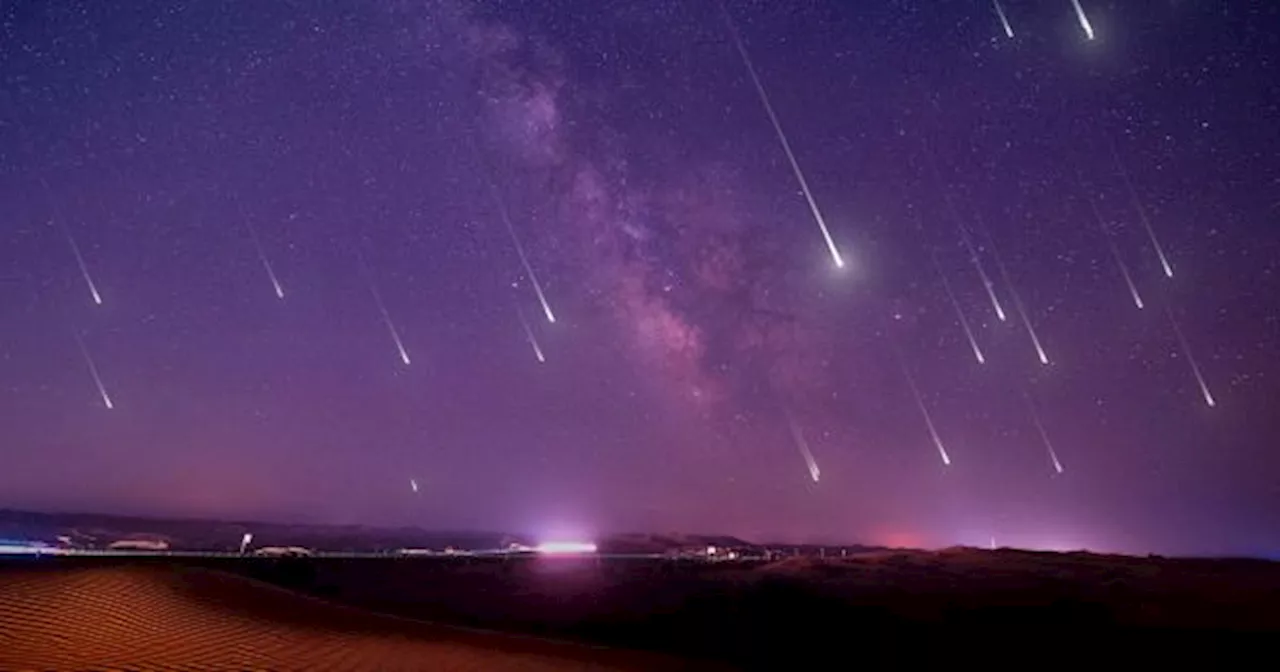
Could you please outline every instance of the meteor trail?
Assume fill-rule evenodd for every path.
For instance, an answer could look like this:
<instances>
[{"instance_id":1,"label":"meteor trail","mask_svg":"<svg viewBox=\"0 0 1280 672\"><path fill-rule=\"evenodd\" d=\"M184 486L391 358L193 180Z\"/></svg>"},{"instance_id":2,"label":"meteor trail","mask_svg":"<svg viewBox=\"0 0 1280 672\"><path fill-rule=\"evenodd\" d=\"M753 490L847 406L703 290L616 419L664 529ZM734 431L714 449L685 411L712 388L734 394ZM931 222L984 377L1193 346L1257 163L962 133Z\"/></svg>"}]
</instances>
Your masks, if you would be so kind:
<instances>
[{"instance_id":1,"label":"meteor trail","mask_svg":"<svg viewBox=\"0 0 1280 672\"><path fill-rule=\"evenodd\" d=\"M949 283L938 262L936 251L931 251L931 257L934 267L942 282L946 293L956 313L958 319L977 361L981 364L985 364L985 358L975 338L970 325Z\"/></svg>"},{"instance_id":2,"label":"meteor trail","mask_svg":"<svg viewBox=\"0 0 1280 672\"><path fill-rule=\"evenodd\" d=\"M1157 255L1165 275L1169 278L1173 278L1173 271L1162 246L1157 237L1137 193L1132 184L1127 170L1121 161L1113 142L1108 141L1113 159L1129 194L1132 203L1140 219Z\"/></svg>"},{"instance_id":3,"label":"meteor trail","mask_svg":"<svg viewBox=\"0 0 1280 672\"><path fill-rule=\"evenodd\" d=\"M1014 38L1014 33L1002 6L998 0L993 0L993 5L1006 35L1010 39Z\"/></svg>"},{"instance_id":4,"label":"meteor trail","mask_svg":"<svg viewBox=\"0 0 1280 672\"><path fill-rule=\"evenodd\" d=\"M1089 40L1093 40L1095 36L1094 31L1090 22L1081 5L1079 0L1071 0L1076 15L1081 27Z\"/></svg>"},{"instance_id":5,"label":"meteor trail","mask_svg":"<svg viewBox=\"0 0 1280 672\"><path fill-rule=\"evenodd\" d=\"M726 6L721 0L720 7L731 37L742 59L791 167L836 267L843 268L845 263L832 237L784 131L771 103L770 98L757 73Z\"/></svg>"},{"instance_id":6,"label":"meteor trail","mask_svg":"<svg viewBox=\"0 0 1280 672\"><path fill-rule=\"evenodd\" d=\"M1185 337L1169 305L1165 302L1165 311L1185 357L1201 390L1202 396L1207 406L1216 407L1216 402L1209 389Z\"/></svg>"},{"instance_id":7,"label":"meteor trail","mask_svg":"<svg viewBox=\"0 0 1280 672\"><path fill-rule=\"evenodd\" d=\"M397 349L400 358L404 365L409 365L411 360L403 344L397 329L393 322L377 287L372 274L362 255L357 252L358 259L369 288L378 309Z\"/></svg>"},{"instance_id":8,"label":"meteor trail","mask_svg":"<svg viewBox=\"0 0 1280 672\"><path fill-rule=\"evenodd\" d=\"M91 276L80 249L68 225L61 216L60 209L50 187L44 177L39 178L50 200L55 216L70 246L83 278L87 285L95 304L101 305L103 301L94 281Z\"/></svg>"},{"instance_id":9,"label":"meteor trail","mask_svg":"<svg viewBox=\"0 0 1280 672\"><path fill-rule=\"evenodd\" d=\"M1029 393L1024 388L1023 396L1030 413L1033 423L1039 434L1050 458L1056 473L1060 474L1064 472L1064 468L1061 463L1054 447L1044 427L1037 409Z\"/></svg>"},{"instance_id":10,"label":"meteor trail","mask_svg":"<svg viewBox=\"0 0 1280 672\"><path fill-rule=\"evenodd\" d=\"M555 323L556 319L546 298L541 284L528 259L523 246L517 235L504 202L491 178L485 178L488 188L497 210L510 236L515 249L534 290L548 323Z\"/></svg>"},{"instance_id":11,"label":"meteor trail","mask_svg":"<svg viewBox=\"0 0 1280 672\"><path fill-rule=\"evenodd\" d=\"M994 284L985 270L977 251L963 225L957 217L957 224L961 237L968 252L970 259L982 282L998 319L1003 322L1007 320L1006 314L994 290Z\"/></svg>"},{"instance_id":12,"label":"meteor trail","mask_svg":"<svg viewBox=\"0 0 1280 672\"><path fill-rule=\"evenodd\" d=\"M527 339L539 363L545 363L545 357L528 322L525 317L523 312L517 304L516 309L517 315L526 335Z\"/></svg>"},{"instance_id":13,"label":"meteor trail","mask_svg":"<svg viewBox=\"0 0 1280 672\"><path fill-rule=\"evenodd\" d=\"M1033 325L1029 319L1029 315L1006 266L1003 261L990 230L980 220L980 225L990 246L999 271L1006 284L1013 299L1015 308L1029 335L1037 354L1039 360L1042 365L1049 365L1049 360L1044 350Z\"/></svg>"},{"instance_id":14,"label":"meteor trail","mask_svg":"<svg viewBox=\"0 0 1280 672\"><path fill-rule=\"evenodd\" d=\"M788 408L786 412L788 423L795 443L805 462L811 478L816 484L820 479L820 470L813 456L806 440L798 424L790 410Z\"/></svg>"},{"instance_id":15,"label":"meteor trail","mask_svg":"<svg viewBox=\"0 0 1280 672\"><path fill-rule=\"evenodd\" d=\"M1081 189L1085 194L1099 229L1107 244L1114 262L1119 270L1127 286L1135 306L1139 309L1143 309L1145 305L1132 279L1129 269L1120 254L1119 250L1094 201L1081 181Z\"/></svg>"},{"instance_id":16,"label":"meteor trail","mask_svg":"<svg viewBox=\"0 0 1280 672\"><path fill-rule=\"evenodd\" d=\"M266 255L265 251L257 234L256 229L249 220L245 217L246 227L249 232L261 263L267 274L274 289L276 296L280 299L284 299L284 294L281 286L271 264Z\"/></svg>"},{"instance_id":17,"label":"meteor trail","mask_svg":"<svg viewBox=\"0 0 1280 672\"><path fill-rule=\"evenodd\" d=\"M411 478L410 481L411 488L414 493L419 493L419 486L416 479Z\"/></svg>"},{"instance_id":18,"label":"meteor trail","mask_svg":"<svg viewBox=\"0 0 1280 672\"><path fill-rule=\"evenodd\" d=\"M95 363L86 346L78 332L75 336L77 343L85 360L103 402L107 409L114 409L113 404L105 388Z\"/></svg>"},{"instance_id":19,"label":"meteor trail","mask_svg":"<svg viewBox=\"0 0 1280 672\"><path fill-rule=\"evenodd\" d=\"M895 352L898 357L899 363L915 401L924 419L931 438L944 464L950 466L951 460L937 432L931 416L925 404L915 381L901 354L895 346Z\"/></svg>"},{"instance_id":20,"label":"meteor trail","mask_svg":"<svg viewBox=\"0 0 1280 672\"><path fill-rule=\"evenodd\" d=\"M957 209L943 182L936 158L928 149L927 143L924 147L924 152L929 159L935 179L942 194L945 205L955 224L968 253L971 262L977 272L997 316L1000 321L1006 321L1007 317L999 300L994 291L994 285L986 271L978 254L970 239Z\"/></svg>"}]
</instances>

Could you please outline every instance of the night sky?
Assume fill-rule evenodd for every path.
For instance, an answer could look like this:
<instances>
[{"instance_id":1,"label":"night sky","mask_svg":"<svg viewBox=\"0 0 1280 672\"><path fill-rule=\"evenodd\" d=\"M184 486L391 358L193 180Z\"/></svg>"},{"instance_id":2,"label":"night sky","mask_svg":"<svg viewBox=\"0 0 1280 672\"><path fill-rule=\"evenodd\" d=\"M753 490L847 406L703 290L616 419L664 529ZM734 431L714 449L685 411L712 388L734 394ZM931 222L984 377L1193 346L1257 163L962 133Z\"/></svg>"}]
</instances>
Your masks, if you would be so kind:
<instances>
[{"instance_id":1,"label":"night sky","mask_svg":"<svg viewBox=\"0 0 1280 672\"><path fill-rule=\"evenodd\" d=\"M961 544L1197 553L1280 554L1280 130L1280 9L1274 3L1081 1L1093 40L1070 0L729 2L727 8L845 265L838 269L717 2L659 0L522 2L90 2L13 0L0 11L0 507L500 530L582 538L617 531L727 532L758 539L937 545ZM1029 323L1050 363L1039 362Z\"/></svg>"}]
</instances>

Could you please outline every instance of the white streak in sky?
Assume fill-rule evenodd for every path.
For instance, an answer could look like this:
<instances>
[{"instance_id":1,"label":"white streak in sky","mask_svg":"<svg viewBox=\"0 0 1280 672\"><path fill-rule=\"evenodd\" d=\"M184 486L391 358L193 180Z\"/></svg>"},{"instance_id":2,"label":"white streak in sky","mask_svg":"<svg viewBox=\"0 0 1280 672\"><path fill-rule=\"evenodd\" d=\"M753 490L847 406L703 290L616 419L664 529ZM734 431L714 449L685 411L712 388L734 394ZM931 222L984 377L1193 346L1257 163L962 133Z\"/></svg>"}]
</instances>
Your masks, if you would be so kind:
<instances>
[{"instance_id":1,"label":"white streak in sky","mask_svg":"<svg viewBox=\"0 0 1280 672\"><path fill-rule=\"evenodd\" d=\"M1002 6L998 0L993 0L993 5L1006 35L1010 39L1014 38L1014 34L1009 21Z\"/></svg>"},{"instance_id":2,"label":"white streak in sky","mask_svg":"<svg viewBox=\"0 0 1280 672\"><path fill-rule=\"evenodd\" d=\"M364 260L363 255L358 255L359 262L366 279L369 288L378 309L397 349L400 358L404 365L409 365L411 361L398 332L384 303L373 277L372 273Z\"/></svg>"},{"instance_id":3,"label":"white streak in sky","mask_svg":"<svg viewBox=\"0 0 1280 672\"><path fill-rule=\"evenodd\" d=\"M1127 265L1124 261L1115 242L1098 209L1096 204L1082 184L1081 188L1085 193L1098 227L1108 246L1109 251L1127 286L1133 302L1138 309L1144 309L1145 305L1135 285Z\"/></svg>"},{"instance_id":4,"label":"white streak in sky","mask_svg":"<svg viewBox=\"0 0 1280 672\"><path fill-rule=\"evenodd\" d=\"M103 301L94 281L92 278L77 242L72 234L69 224L63 219L55 197L46 180L42 176L40 180L50 200L56 219L71 248L75 259L91 294L92 299L96 305L101 305Z\"/></svg>"},{"instance_id":5,"label":"white streak in sky","mask_svg":"<svg viewBox=\"0 0 1280 672\"><path fill-rule=\"evenodd\" d=\"M95 363L84 342L78 333L75 336L76 340L104 404L107 409L114 409L113 404L106 390Z\"/></svg>"},{"instance_id":6,"label":"white streak in sky","mask_svg":"<svg viewBox=\"0 0 1280 672\"><path fill-rule=\"evenodd\" d=\"M1000 321L1005 322L1007 317L994 290L994 285L986 271L978 254L969 237L959 213L944 184L936 159L926 145L923 150L930 160L935 179L942 194L945 205L960 235L968 253L971 262L977 272L997 316Z\"/></svg>"},{"instance_id":7,"label":"white streak in sky","mask_svg":"<svg viewBox=\"0 0 1280 672\"><path fill-rule=\"evenodd\" d=\"M1038 411L1029 393L1024 390L1023 395L1025 400L1034 425L1042 440L1056 473L1061 474L1065 471L1060 460L1043 424Z\"/></svg>"},{"instance_id":8,"label":"white streak in sky","mask_svg":"<svg viewBox=\"0 0 1280 672\"><path fill-rule=\"evenodd\" d=\"M903 372L915 401L925 421L930 436L944 464L950 466L951 460L936 429L931 416L914 379L900 353L898 359Z\"/></svg>"},{"instance_id":9,"label":"white streak in sky","mask_svg":"<svg viewBox=\"0 0 1280 672\"><path fill-rule=\"evenodd\" d=\"M522 311L517 304L516 309L517 315L522 326L528 341L532 348L536 358L541 363L545 363L545 358L542 350L534 334L530 325L526 319Z\"/></svg>"},{"instance_id":10,"label":"white streak in sky","mask_svg":"<svg viewBox=\"0 0 1280 672\"><path fill-rule=\"evenodd\" d=\"M275 294L280 299L284 299L284 293L271 264L267 257L263 246L252 223L246 218L245 222L261 263L267 274L273 287Z\"/></svg>"},{"instance_id":11,"label":"white streak in sky","mask_svg":"<svg viewBox=\"0 0 1280 672\"><path fill-rule=\"evenodd\" d=\"M1095 37L1093 28L1084 10L1081 5L1079 0L1071 0L1075 12L1078 20L1088 39L1092 41Z\"/></svg>"},{"instance_id":12,"label":"white streak in sky","mask_svg":"<svg viewBox=\"0 0 1280 672\"><path fill-rule=\"evenodd\" d=\"M1162 246L1158 239L1137 193L1131 181L1128 171L1122 163L1113 142L1110 146L1112 156L1133 204L1139 215L1140 219L1157 255L1163 271L1167 278L1173 278L1173 271Z\"/></svg>"},{"instance_id":13,"label":"white streak in sky","mask_svg":"<svg viewBox=\"0 0 1280 672\"><path fill-rule=\"evenodd\" d=\"M417 493L419 492L419 487L418 483L415 479L411 478L410 481L412 492Z\"/></svg>"},{"instance_id":14,"label":"white streak in sky","mask_svg":"<svg viewBox=\"0 0 1280 672\"><path fill-rule=\"evenodd\" d=\"M1196 361L1186 338L1170 307L1165 303L1165 310L1182 351L1188 362L1201 391L1204 400L1207 406L1216 407L1216 401L1211 393Z\"/></svg>"},{"instance_id":15,"label":"white streak in sky","mask_svg":"<svg viewBox=\"0 0 1280 672\"><path fill-rule=\"evenodd\" d=\"M998 268L1006 284L1013 299L1015 308L1028 333L1041 364L1046 366L1050 363L1046 353L1043 348L1034 326L1030 320L1028 312L995 243L994 238L988 229L982 224L983 230L985 234Z\"/></svg>"},{"instance_id":16,"label":"white streak in sky","mask_svg":"<svg viewBox=\"0 0 1280 672\"><path fill-rule=\"evenodd\" d=\"M505 203L492 180L486 177L487 185L496 208L510 236L518 256L529 279L546 318L549 323L555 323L556 319L543 290L542 286L528 259L522 244L514 228Z\"/></svg>"},{"instance_id":17,"label":"white streak in sky","mask_svg":"<svg viewBox=\"0 0 1280 672\"><path fill-rule=\"evenodd\" d=\"M974 266L988 295L998 319L1003 322L1007 320L1006 314L994 290L994 284L985 270L977 251L969 237L967 230L957 217L957 224L961 237L968 252L971 262Z\"/></svg>"},{"instance_id":18,"label":"white streak in sky","mask_svg":"<svg viewBox=\"0 0 1280 672\"><path fill-rule=\"evenodd\" d=\"M931 256L934 267L942 282L946 293L955 311L960 324L970 345L976 360L981 364L985 363L985 358L977 342L970 325L949 283L938 262L936 252L931 251Z\"/></svg>"},{"instance_id":19,"label":"white streak in sky","mask_svg":"<svg viewBox=\"0 0 1280 672\"><path fill-rule=\"evenodd\" d=\"M839 251L808 185L807 181L771 103L770 98L759 77L726 6L721 1L720 6L731 37L741 57L788 160L836 267L843 268L845 263Z\"/></svg>"},{"instance_id":20,"label":"white streak in sky","mask_svg":"<svg viewBox=\"0 0 1280 672\"><path fill-rule=\"evenodd\" d=\"M793 439L805 462L811 478L813 482L817 483L820 479L820 470L813 456L806 439L793 415L788 408L786 413L789 426Z\"/></svg>"}]
</instances>

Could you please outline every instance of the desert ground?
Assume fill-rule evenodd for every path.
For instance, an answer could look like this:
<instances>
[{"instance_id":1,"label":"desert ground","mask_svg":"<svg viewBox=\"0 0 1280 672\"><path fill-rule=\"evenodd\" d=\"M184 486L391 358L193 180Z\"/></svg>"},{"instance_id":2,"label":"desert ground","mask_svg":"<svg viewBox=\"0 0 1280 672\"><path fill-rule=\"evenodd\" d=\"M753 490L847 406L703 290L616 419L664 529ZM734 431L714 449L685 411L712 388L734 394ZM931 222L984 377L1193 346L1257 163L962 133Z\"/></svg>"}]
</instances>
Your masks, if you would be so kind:
<instances>
[{"instance_id":1,"label":"desert ground","mask_svg":"<svg viewBox=\"0 0 1280 672\"><path fill-rule=\"evenodd\" d=\"M838 559L795 558L767 563L727 563L613 558L141 559L44 558L0 565L0 668L80 669L90 663L132 669L536 669L788 669L968 662L1020 664L1207 662L1219 667L1269 651L1280 638L1280 564L1248 560L1190 560L955 548L940 552L888 551ZM474 629L518 633L529 637L495 635Z\"/></svg>"},{"instance_id":2,"label":"desert ground","mask_svg":"<svg viewBox=\"0 0 1280 672\"><path fill-rule=\"evenodd\" d=\"M11 566L0 572L0 670L79 670L102 669L145 671L200 670L455 670L511 670L516 671L694 669L686 662L658 655L626 652L420 623L336 605L229 573L197 568L175 568L153 563L140 565L63 567Z\"/></svg>"}]
</instances>

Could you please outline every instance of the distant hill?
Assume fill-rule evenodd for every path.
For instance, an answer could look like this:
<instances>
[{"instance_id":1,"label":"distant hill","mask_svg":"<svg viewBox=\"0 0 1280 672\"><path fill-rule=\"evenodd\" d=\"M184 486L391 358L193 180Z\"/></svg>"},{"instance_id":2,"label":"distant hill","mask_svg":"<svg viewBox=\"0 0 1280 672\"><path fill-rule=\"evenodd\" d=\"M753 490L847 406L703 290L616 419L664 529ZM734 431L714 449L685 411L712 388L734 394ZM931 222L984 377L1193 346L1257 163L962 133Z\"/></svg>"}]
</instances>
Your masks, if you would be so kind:
<instances>
[{"instance_id":1,"label":"distant hill","mask_svg":"<svg viewBox=\"0 0 1280 672\"><path fill-rule=\"evenodd\" d=\"M290 524L242 521L149 518L79 513L47 513L10 510L0 510L0 538L52 541L61 536L70 537L76 546L102 549L115 540L141 538L163 538L176 550L207 551L225 551L237 549L245 532L253 534L253 546L296 546L336 551L369 551L416 547L428 548L491 549L529 541L517 535L478 531L428 531L413 527L385 528L350 525Z\"/></svg>"},{"instance_id":2,"label":"distant hill","mask_svg":"<svg viewBox=\"0 0 1280 672\"><path fill-rule=\"evenodd\" d=\"M253 534L252 546L302 547L328 551L364 552L408 548L479 550L506 548L512 544L535 545L539 540L517 534L483 531L434 531L411 527L390 528L352 525L295 524L260 522L136 517L85 513L50 513L0 509L0 538L56 543L59 537L69 538L75 547L104 548L113 542L126 539L163 539L174 550L199 551L230 551L238 549L244 534ZM661 554L702 549L711 546L743 552L759 552L764 545L728 535L674 533L632 533L608 535L594 541L601 553L634 554ZM805 554L817 552L817 547L769 544L770 548L780 548Z\"/></svg>"}]
</instances>

